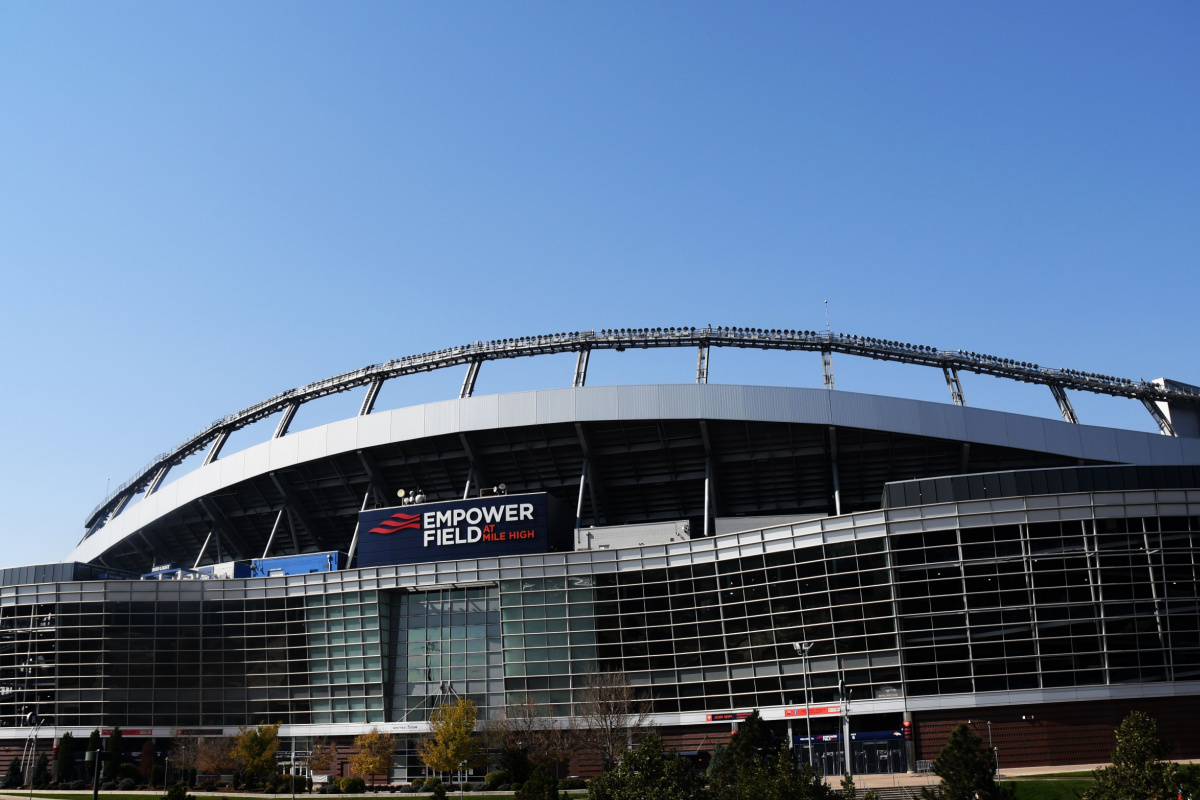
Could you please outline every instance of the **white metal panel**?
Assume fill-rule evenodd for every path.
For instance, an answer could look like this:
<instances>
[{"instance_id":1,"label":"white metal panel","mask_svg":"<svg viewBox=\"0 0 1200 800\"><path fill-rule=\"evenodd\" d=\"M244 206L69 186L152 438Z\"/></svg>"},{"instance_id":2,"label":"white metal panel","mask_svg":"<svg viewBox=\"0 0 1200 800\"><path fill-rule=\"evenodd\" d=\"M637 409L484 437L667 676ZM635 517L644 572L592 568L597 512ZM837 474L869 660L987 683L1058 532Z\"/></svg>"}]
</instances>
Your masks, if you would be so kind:
<instances>
[{"instance_id":1,"label":"white metal panel","mask_svg":"<svg viewBox=\"0 0 1200 800\"><path fill-rule=\"evenodd\" d=\"M696 385L672 384L657 387L659 407L658 412L662 418L679 419L695 419L701 417L702 399L702 391L707 385Z\"/></svg>"},{"instance_id":2,"label":"white metal panel","mask_svg":"<svg viewBox=\"0 0 1200 800\"><path fill-rule=\"evenodd\" d=\"M329 425L300 431L296 436L298 440L298 457L301 462L317 459L323 457L328 454L327 438Z\"/></svg>"},{"instance_id":3,"label":"white metal panel","mask_svg":"<svg viewBox=\"0 0 1200 800\"><path fill-rule=\"evenodd\" d=\"M399 409L389 412L391 419L391 441L406 441L421 438L424 434L426 405Z\"/></svg>"},{"instance_id":4,"label":"white metal panel","mask_svg":"<svg viewBox=\"0 0 1200 800\"><path fill-rule=\"evenodd\" d=\"M1136 464L1147 464L1151 463L1150 447L1147 441L1147 435L1140 432L1120 430L1113 430L1116 441L1120 460Z\"/></svg>"},{"instance_id":5,"label":"white metal panel","mask_svg":"<svg viewBox=\"0 0 1200 800\"><path fill-rule=\"evenodd\" d=\"M620 418L620 412L618 387L607 386L590 388L586 390L570 390L574 396L574 420L608 420Z\"/></svg>"},{"instance_id":6,"label":"white metal panel","mask_svg":"<svg viewBox=\"0 0 1200 800\"><path fill-rule=\"evenodd\" d=\"M969 441L1005 446L1009 443L1007 427L1004 422L1004 414L965 406L962 411Z\"/></svg>"},{"instance_id":7,"label":"white metal panel","mask_svg":"<svg viewBox=\"0 0 1200 800\"><path fill-rule=\"evenodd\" d=\"M918 403L918 413L921 430L923 435L946 439L961 440L966 438L967 432L965 420L961 407L949 404L929 403Z\"/></svg>"},{"instance_id":8,"label":"white metal panel","mask_svg":"<svg viewBox=\"0 0 1200 800\"><path fill-rule=\"evenodd\" d=\"M390 439L392 412L381 412L357 417L356 445L360 448L365 448L387 443Z\"/></svg>"},{"instance_id":9,"label":"white metal panel","mask_svg":"<svg viewBox=\"0 0 1200 800\"><path fill-rule=\"evenodd\" d=\"M655 386L622 386L616 388L616 398L619 418L625 420L648 419L661 418L659 388ZM589 420L598 418L589 416Z\"/></svg>"},{"instance_id":10,"label":"white metal panel","mask_svg":"<svg viewBox=\"0 0 1200 800\"><path fill-rule=\"evenodd\" d=\"M698 388L700 400L700 409L701 417L707 419L738 419L741 410L744 406L742 387L730 385L718 385L706 384Z\"/></svg>"},{"instance_id":11,"label":"white metal panel","mask_svg":"<svg viewBox=\"0 0 1200 800\"><path fill-rule=\"evenodd\" d=\"M474 430L495 429L499 423L499 395L487 395L464 399L459 402L459 429L465 431Z\"/></svg>"},{"instance_id":12,"label":"white metal panel","mask_svg":"<svg viewBox=\"0 0 1200 800\"><path fill-rule=\"evenodd\" d=\"M572 422L576 419L575 401L576 389L555 389L551 390L538 392L538 423Z\"/></svg>"},{"instance_id":13,"label":"white metal panel","mask_svg":"<svg viewBox=\"0 0 1200 800\"><path fill-rule=\"evenodd\" d=\"M501 427L509 427L528 426L537 424L537 392L522 392L515 394L506 394L498 396L497 407L497 424Z\"/></svg>"},{"instance_id":14,"label":"white metal panel","mask_svg":"<svg viewBox=\"0 0 1200 800\"><path fill-rule=\"evenodd\" d=\"M268 469L273 470L294 465L298 462L299 452L299 440L295 434L276 439L269 440L270 454Z\"/></svg>"},{"instance_id":15,"label":"white metal panel","mask_svg":"<svg viewBox=\"0 0 1200 800\"><path fill-rule=\"evenodd\" d=\"M424 432L425 437L456 432L460 430L459 423L459 410L462 404L456 400L447 400L426 405Z\"/></svg>"},{"instance_id":16,"label":"white metal panel","mask_svg":"<svg viewBox=\"0 0 1200 800\"><path fill-rule=\"evenodd\" d=\"M328 434L326 440L327 453L341 453L354 450L357 445L359 423L360 417L355 417L333 423L328 426Z\"/></svg>"},{"instance_id":17,"label":"white metal panel","mask_svg":"<svg viewBox=\"0 0 1200 800\"><path fill-rule=\"evenodd\" d=\"M220 478L219 485L228 485L239 482L245 477L245 451L235 453L231 454L228 458L219 459L216 463L219 467Z\"/></svg>"},{"instance_id":18,"label":"white metal panel","mask_svg":"<svg viewBox=\"0 0 1200 800\"><path fill-rule=\"evenodd\" d=\"M1080 436L1082 448L1082 457L1091 460L1120 461L1120 456L1114 430L1095 426L1080 425Z\"/></svg>"},{"instance_id":19,"label":"white metal panel","mask_svg":"<svg viewBox=\"0 0 1200 800\"><path fill-rule=\"evenodd\" d=\"M1044 420L1039 418L1012 414L1006 414L1005 421L1009 446L1027 450L1040 451L1045 451L1046 441L1043 425Z\"/></svg>"},{"instance_id":20,"label":"white metal panel","mask_svg":"<svg viewBox=\"0 0 1200 800\"><path fill-rule=\"evenodd\" d=\"M270 461L270 440L251 446L243 451L244 476L248 477L264 473L268 470ZM157 494L163 492L160 488Z\"/></svg>"},{"instance_id":21,"label":"white metal panel","mask_svg":"<svg viewBox=\"0 0 1200 800\"><path fill-rule=\"evenodd\" d=\"M1055 420L1043 420L1043 428L1046 451L1074 457L1082 457L1082 445L1080 439L1079 425Z\"/></svg>"}]
</instances>

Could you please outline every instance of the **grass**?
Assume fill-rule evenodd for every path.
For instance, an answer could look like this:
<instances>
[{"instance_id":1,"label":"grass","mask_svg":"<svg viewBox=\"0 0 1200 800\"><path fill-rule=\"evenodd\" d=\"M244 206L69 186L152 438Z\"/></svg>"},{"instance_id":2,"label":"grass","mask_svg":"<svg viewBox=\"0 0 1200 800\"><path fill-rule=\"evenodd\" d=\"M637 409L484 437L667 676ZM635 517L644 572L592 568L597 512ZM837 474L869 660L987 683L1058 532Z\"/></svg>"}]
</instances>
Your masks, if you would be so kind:
<instances>
[{"instance_id":1,"label":"grass","mask_svg":"<svg viewBox=\"0 0 1200 800\"><path fill-rule=\"evenodd\" d=\"M1092 771L1078 771L1076 772L1048 773L1023 776L1013 776L1018 780L1032 780L1055 779L1073 778L1086 779L1092 779Z\"/></svg>"},{"instance_id":2,"label":"grass","mask_svg":"<svg viewBox=\"0 0 1200 800\"><path fill-rule=\"evenodd\" d=\"M1094 781L1088 780L1046 780L1038 779L1013 782L1016 800L1074 800L1091 786Z\"/></svg>"}]
</instances>

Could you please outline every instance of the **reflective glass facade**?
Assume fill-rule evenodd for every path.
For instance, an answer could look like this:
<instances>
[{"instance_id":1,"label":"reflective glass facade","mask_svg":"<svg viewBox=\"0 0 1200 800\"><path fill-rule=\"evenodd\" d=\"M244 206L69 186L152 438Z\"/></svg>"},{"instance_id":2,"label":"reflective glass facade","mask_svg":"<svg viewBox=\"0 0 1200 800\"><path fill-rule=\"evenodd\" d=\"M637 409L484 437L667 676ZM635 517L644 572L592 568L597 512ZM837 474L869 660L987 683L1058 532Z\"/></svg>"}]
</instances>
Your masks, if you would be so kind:
<instances>
[{"instance_id":1,"label":"reflective glass facade","mask_svg":"<svg viewBox=\"0 0 1200 800\"><path fill-rule=\"evenodd\" d=\"M656 725L703 723L707 714L757 708L779 717L809 697L816 704L838 702L839 670L850 688L851 714L886 714L963 704L1050 701L1082 686L1116 698L1144 684L1170 685L1170 692L1192 695L1200 683L1200 617L1196 587L1200 540L1200 491L1166 490L1037 496L912 506L665 545L223 581L87 581L0 587L0 725L13 728L33 709L58 728L127 727L169 729L284 722L291 734L351 733L377 725L421 725L445 696L467 696L489 713L529 697L554 715L568 716L589 672L620 669L651 698ZM806 670L791 644L813 642Z\"/></svg>"}]
</instances>

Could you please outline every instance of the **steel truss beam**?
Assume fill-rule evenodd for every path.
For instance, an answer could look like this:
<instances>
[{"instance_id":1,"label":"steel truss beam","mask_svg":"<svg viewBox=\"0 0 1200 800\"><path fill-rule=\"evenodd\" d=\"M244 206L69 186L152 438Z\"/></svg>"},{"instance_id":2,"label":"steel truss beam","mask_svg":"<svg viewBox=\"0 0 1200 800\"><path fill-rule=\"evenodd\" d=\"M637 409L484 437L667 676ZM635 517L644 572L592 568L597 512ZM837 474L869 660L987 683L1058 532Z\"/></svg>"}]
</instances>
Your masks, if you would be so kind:
<instances>
[{"instance_id":1,"label":"steel truss beam","mask_svg":"<svg viewBox=\"0 0 1200 800\"><path fill-rule=\"evenodd\" d=\"M1142 402L1157 424L1162 435L1174 436L1178 435L1170 421L1154 401L1146 398L1142 398Z\"/></svg>"},{"instance_id":2,"label":"steel truss beam","mask_svg":"<svg viewBox=\"0 0 1200 800\"><path fill-rule=\"evenodd\" d=\"M1056 401L1064 421L1073 424L1079 424L1078 418L1069 399L1064 390L1060 385L1052 383L1049 386Z\"/></svg>"},{"instance_id":3,"label":"steel truss beam","mask_svg":"<svg viewBox=\"0 0 1200 800\"><path fill-rule=\"evenodd\" d=\"M469 368L460 396L470 397L480 366L484 361L601 349L692 347L700 349L704 364L698 366L698 382L707 381L707 350L712 346L810 352L835 353L992 376L1041 385L1057 384L1064 389L1142 400L1200 405L1200 394L1180 387L1065 369L1049 368L1015 360L971 352L943 350L932 347L842 333L712 326L708 327L613 329L552 334L474 343L372 365L285 392L218 420L167 453L161 454L129 480L114 489L86 518L85 527L93 531L123 495L138 493L165 466L174 466L211 444L206 464L215 459L229 434L295 404L406 375L465 365ZM1157 421L1165 418L1160 412L1150 411ZM1166 427L1160 422L1160 430L1173 430L1168 421Z\"/></svg>"},{"instance_id":4,"label":"steel truss beam","mask_svg":"<svg viewBox=\"0 0 1200 800\"><path fill-rule=\"evenodd\" d=\"M321 535L312 518L297 496L289 481L281 474L277 472L270 472L270 478L283 497L288 509L301 523L309 532L319 551L327 549L322 539Z\"/></svg>"},{"instance_id":5,"label":"steel truss beam","mask_svg":"<svg viewBox=\"0 0 1200 800\"><path fill-rule=\"evenodd\" d=\"M381 378L370 383L359 412L360 417L372 413L375 404L384 381Z\"/></svg>"},{"instance_id":6,"label":"steel truss beam","mask_svg":"<svg viewBox=\"0 0 1200 800\"><path fill-rule=\"evenodd\" d=\"M590 352L590 348L584 348L579 349L573 379L573 387L583 387L585 384Z\"/></svg>"},{"instance_id":7,"label":"steel truss beam","mask_svg":"<svg viewBox=\"0 0 1200 800\"><path fill-rule=\"evenodd\" d=\"M947 384L950 390L951 394L952 403L957 406L965 406L965 400L957 369L952 366L945 366L943 370Z\"/></svg>"}]
</instances>

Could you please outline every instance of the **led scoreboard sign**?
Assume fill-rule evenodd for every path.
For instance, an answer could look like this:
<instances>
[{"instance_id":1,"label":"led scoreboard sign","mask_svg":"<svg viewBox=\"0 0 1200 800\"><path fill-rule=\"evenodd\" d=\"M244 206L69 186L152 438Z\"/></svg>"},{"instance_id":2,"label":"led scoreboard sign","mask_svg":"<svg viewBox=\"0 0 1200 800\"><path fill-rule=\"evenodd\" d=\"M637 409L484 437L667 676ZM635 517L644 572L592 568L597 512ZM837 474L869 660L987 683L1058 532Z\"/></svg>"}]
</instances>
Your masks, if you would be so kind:
<instances>
[{"instance_id":1,"label":"led scoreboard sign","mask_svg":"<svg viewBox=\"0 0 1200 800\"><path fill-rule=\"evenodd\" d=\"M357 566L361 567L552 552L573 549L572 519L563 505L545 493L488 496L463 500L428 503L361 512L359 516L359 542L357 550Z\"/></svg>"}]
</instances>

